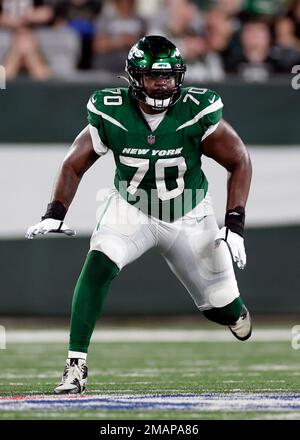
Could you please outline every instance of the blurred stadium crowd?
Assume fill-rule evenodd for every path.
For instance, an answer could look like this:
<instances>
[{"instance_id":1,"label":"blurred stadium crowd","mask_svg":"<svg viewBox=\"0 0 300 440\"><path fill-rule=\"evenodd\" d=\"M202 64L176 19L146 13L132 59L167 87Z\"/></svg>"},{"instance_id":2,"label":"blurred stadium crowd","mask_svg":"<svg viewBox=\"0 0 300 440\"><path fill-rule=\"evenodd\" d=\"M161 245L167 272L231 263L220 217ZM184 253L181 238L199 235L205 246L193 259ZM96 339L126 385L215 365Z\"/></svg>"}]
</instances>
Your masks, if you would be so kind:
<instances>
[{"instance_id":1,"label":"blurred stadium crowd","mask_svg":"<svg viewBox=\"0 0 300 440\"><path fill-rule=\"evenodd\" d=\"M84 79L124 72L124 61L131 46L143 35L163 35L172 40L180 49L188 67L186 78L190 81L220 81L229 75L235 75L247 81L265 81L277 74L289 73L293 65L300 64L300 0L67 0L0 0L0 64L4 65L8 80L24 75L40 80L52 78L65 79Z\"/></svg>"}]
</instances>

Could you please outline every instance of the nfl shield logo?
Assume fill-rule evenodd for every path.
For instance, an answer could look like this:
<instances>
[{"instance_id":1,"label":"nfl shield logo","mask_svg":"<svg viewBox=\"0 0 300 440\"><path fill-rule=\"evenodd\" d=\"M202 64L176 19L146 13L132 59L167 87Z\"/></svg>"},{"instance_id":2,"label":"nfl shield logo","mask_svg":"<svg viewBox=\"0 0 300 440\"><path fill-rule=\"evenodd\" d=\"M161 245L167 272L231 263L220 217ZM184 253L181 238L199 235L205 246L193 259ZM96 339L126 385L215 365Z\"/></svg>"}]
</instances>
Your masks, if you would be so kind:
<instances>
[{"instance_id":1,"label":"nfl shield logo","mask_svg":"<svg viewBox=\"0 0 300 440\"><path fill-rule=\"evenodd\" d=\"M153 135L148 135L147 139L149 144L153 145L155 142L155 136Z\"/></svg>"}]
</instances>

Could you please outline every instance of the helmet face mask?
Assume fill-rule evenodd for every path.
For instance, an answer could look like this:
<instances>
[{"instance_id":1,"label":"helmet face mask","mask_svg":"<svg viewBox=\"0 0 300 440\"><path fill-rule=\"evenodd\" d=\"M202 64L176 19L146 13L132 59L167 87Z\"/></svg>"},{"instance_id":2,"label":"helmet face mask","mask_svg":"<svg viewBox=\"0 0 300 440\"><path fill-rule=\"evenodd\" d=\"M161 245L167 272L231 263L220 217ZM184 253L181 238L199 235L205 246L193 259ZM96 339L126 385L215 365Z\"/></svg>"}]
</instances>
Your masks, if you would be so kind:
<instances>
[{"instance_id":1,"label":"helmet face mask","mask_svg":"<svg viewBox=\"0 0 300 440\"><path fill-rule=\"evenodd\" d=\"M155 110L163 110L175 104L179 98L186 68L179 52L175 45L165 38L158 36L149 36L141 39L133 46L129 52L126 64L126 72L128 73L131 93L134 98L145 103ZM163 80L169 84L168 87L161 88L157 87L155 92L147 94L145 84L145 77L155 80ZM172 81L172 86L169 85Z\"/></svg>"}]
</instances>

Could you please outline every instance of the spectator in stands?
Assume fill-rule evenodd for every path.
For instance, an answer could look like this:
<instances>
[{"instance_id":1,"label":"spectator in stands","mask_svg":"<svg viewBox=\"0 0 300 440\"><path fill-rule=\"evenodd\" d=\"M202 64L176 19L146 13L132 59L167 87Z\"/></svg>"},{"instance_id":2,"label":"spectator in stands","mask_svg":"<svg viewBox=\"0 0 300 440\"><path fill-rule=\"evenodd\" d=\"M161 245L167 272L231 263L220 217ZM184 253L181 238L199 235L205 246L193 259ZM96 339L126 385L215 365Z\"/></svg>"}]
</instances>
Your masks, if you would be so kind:
<instances>
[{"instance_id":1,"label":"spectator in stands","mask_svg":"<svg viewBox=\"0 0 300 440\"><path fill-rule=\"evenodd\" d=\"M191 0L164 0L158 15L154 16L149 25L148 34L165 36L166 38L170 37L178 44L182 35L189 34L196 34L200 35L204 30L204 19L201 12ZM200 48L200 53L202 53L202 48Z\"/></svg>"},{"instance_id":2,"label":"spectator in stands","mask_svg":"<svg viewBox=\"0 0 300 440\"><path fill-rule=\"evenodd\" d=\"M218 9L214 9L207 12L206 17L206 21L205 26L207 43L211 51L220 53L224 51L228 46L231 40L233 34L233 30L229 16L224 12Z\"/></svg>"},{"instance_id":3,"label":"spectator in stands","mask_svg":"<svg viewBox=\"0 0 300 440\"><path fill-rule=\"evenodd\" d=\"M274 17L278 15L282 11L287 0L244 0L242 9L239 17L243 22L247 22L251 19L258 18L266 22L272 23Z\"/></svg>"},{"instance_id":4,"label":"spectator in stands","mask_svg":"<svg viewBox=\"0 0 300 440\"><path fill-rule=\"evenodd\" d=\"M231 17L236 16L240 13L245 2L245 0L192 0L197 6L201 11L209 11L215 9L222 10L227 15Z\"/></svg>"},{"instance_id":5,"label":"spectator in stands","mask_svg":"<svg viewBox=\"0 0 300 440\"><path fill-rule=\"evenodd\" d=\"M92 43L95 32L95 27L94 22L101 11L103 0L58 0L56 2L55 13L57 22L65 22L80 35L81 43L81 53L78 62L78 69L87 69L91 67L92 55Z\"/></svg>"},{"instance_id":6,"label":"spectator in stands","mask_svg":"<svg viewBox=\"0 0 300 440\"><path fill-rule=\"evenodd\" d=\"M124 64L128 51L137 40L145 34L145 21L136 13L136 4L135 0L115 0L105 3L103 11L100 17L96 23L97 30L93 47L94 49L93 68L106 70L111 72L120 73L124 71Z\"/></svg>"},{"instance_id":7,"label":"spectator in stands","mask_svg":"<svg viewBox=\"0 0 300 440\"><path fill-rule=\"evenodd\" d=\"M239 14L242 9L244 2L244 0L216 0L218 1L214 2L216 7L224 12L227 16L231 17L236 16Z\"/></svg>"},{"instance_id":8,"label":"spectator in stands","mask_svg":"<svg viewBox=\"0 0 300 440\"><path fill-rule=\"evenodd\" d=\"M44 0L27 0L23 1L17 0L0 0L0 26L2 29L0 33L0 60L6 70L7 79L12 79L17 76L20 71L25 70L34 78L39 79L45 79L49 77L51 73L48 65L41 51L35 30L37 27L49 24L53 17L53 9Z\"/></svg>"},{"instance_id":9,"label":"spectator in stands","mask_svg":"<svg viewBox=\"0 0 300 440\"><path fill-rule=\"evenodd\" d=\"M187 0L165 0L160 12L159 16L154 18L149 28L148 34L158 35L162 35L175 42L182 54L187 66L186 81L204 81L209 80L216 81L221 80L224 76L224 72L221 59L218 54L213 52L210 48L207 39L206 26L204 16L202 12L193 1Z\"/></svg>"},{"instance_id":10,"label":"spectator in stands","mask_svg":"<svg viewBox=\"0 0 300 440\"><path fill-rule=\"evenodd\" d=\"M209 9L206 15L206 26L207 40L210 51L218 54L221 58L224 69L229 55L233 52L235 52L240 45L239 39L239 35L241 28L241 23L238 16L240 10L241 2L240 0L234 0L233 4L231 4L230 0L219 0L216 8Z\"/></svg>"},{"instance_id":11,"label":"spectator in stands","mask_svg":"<svg viewBox=\"0 0 300 440\"><path fill-rule=\"evenodd\" d=\"M286 15L278 19L275 23L275 36L277 44L284 47L292 48L296 50L300 50L300 0L294 0L291 4L289 9Z\"/></svg>"},{"instance_id":12,"label":"spectator in stands","mask_svg":"<svg viewBox=\"0 0 300 440\"><path fill-rule=\"evenodd\" d=\"M215 9L216 9L220 11L225 15L228 20L229 21L232 33L234 33L240 30L241 26L240 16L244 2L244 0L217 0L217 4Z\"/></svg>"},{"instance_id":13,"label":"spectator in stands","mask_svg":"<svg viewBox=\"0 0 300 440\"><path fill-rule=\"evenodd\" d=\"M3 29L0 33L0 59L6 70L7 79L13 79L20 73L25 72L34 79L43 80L53 77L59 77L68 76L73 73L77 63L79 48L79 40L75 32L56 20L54 6L61 0L0 0L1 15L0 16L0 25Z\"/></svg>"},{"instance_id":14,"label":"spectator in stands","mask_svg":"<svg viewBox=\"0 0 300 440\"><path fill-rule=\"evenodd\" d=\"M187 70L185 78L187 82L219 81L224 79L225 74L221 57L217 53L210 51L205 38L197 35L184 35L181 40L182 47L189 51L189 56L185 55ZM194 49L195 56L191 56L192 49Z\"/></svg>"},{"instance_id":15,"label":"spectator in stands","mask_svg":"<svg viewBox=\"0 0 300 440\"><path fill-rule=\"evenodd\" d=\"M284 51L272 47L272 39L269 25L263 21L255 20L251 20L243 26L241 34L241 45L239 49L231 52L226 61L226 70L230 73L238 73L244 79L248 81L266 81L272 74L279 73L283 73L289 71L289 65L290 55Z\"/></svg>"}]
</instances>

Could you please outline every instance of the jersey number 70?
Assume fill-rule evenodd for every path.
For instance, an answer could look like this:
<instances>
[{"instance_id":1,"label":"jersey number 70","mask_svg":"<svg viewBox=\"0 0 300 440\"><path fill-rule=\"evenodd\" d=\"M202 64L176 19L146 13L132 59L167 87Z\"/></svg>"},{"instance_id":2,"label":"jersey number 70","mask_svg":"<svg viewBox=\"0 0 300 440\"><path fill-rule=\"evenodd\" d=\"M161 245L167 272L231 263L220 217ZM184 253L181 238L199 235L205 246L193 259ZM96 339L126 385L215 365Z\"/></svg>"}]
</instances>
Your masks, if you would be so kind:
<instances>
[{"instance_id":1,"label":"jersey number 70","mask_svg":"<svg viewBox=\"0 0 300 440\"><path fill-rule=\"evenodd\" d=\"M184 177L187 167L184 157L180 156L180 157L165 159L158 159L155 163L155 181L159 199L164 200L168 200L179 196L184 190L185 185L184 182ZM128 157L119 155L119 158L121 163L128 166L137 168L137 170L133 176L127 189L128 192L133 195L137 190L139 185L149 169L150 165L150 159ZM171 190L167 190L165 179L165 168L177 166L178 170L178 176L176 180L177 187Z\"/></svg>"}]
</instances>

